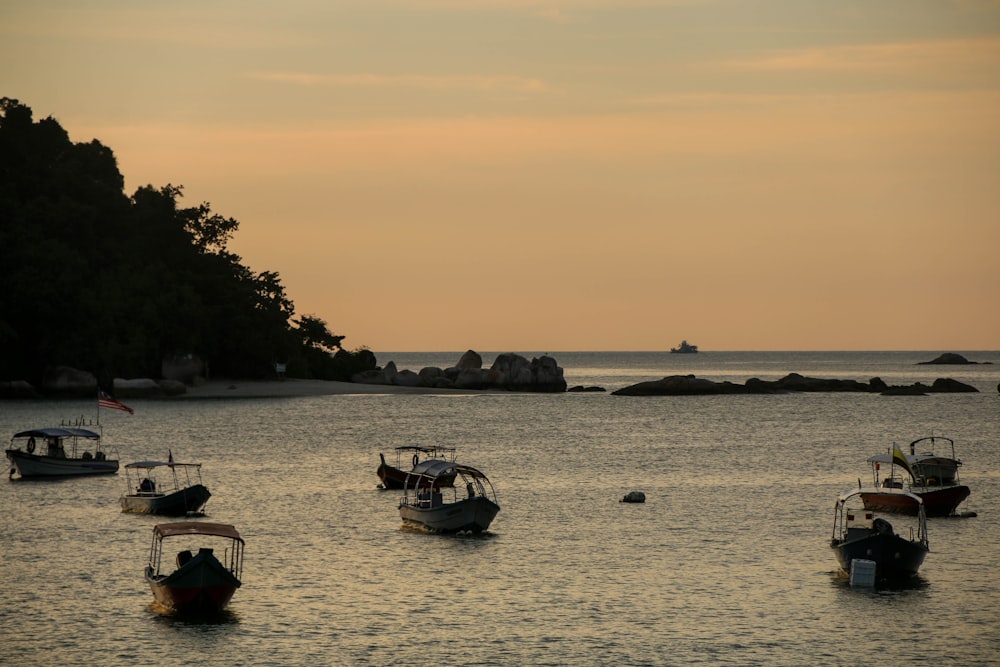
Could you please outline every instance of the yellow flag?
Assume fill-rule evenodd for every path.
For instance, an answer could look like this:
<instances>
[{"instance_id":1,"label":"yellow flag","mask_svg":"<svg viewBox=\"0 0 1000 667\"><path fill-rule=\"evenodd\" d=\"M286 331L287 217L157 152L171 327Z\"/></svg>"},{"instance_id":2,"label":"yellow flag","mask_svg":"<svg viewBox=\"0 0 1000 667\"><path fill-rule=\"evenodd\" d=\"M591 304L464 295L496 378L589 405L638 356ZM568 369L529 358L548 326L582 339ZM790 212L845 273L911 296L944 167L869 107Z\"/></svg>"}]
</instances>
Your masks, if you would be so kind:
<instances>
[{"instance_id":1,"label":"yellow flag","mask_svg":"<svg viewBox=\"0 0 1000 667\"><path fill-rule=\"evenodd\" d=\"M894 465L898 465L907 471L911 478L915 477L910 465L902 451L894 444L892 455Z\"/></svg>"}]
</instances>

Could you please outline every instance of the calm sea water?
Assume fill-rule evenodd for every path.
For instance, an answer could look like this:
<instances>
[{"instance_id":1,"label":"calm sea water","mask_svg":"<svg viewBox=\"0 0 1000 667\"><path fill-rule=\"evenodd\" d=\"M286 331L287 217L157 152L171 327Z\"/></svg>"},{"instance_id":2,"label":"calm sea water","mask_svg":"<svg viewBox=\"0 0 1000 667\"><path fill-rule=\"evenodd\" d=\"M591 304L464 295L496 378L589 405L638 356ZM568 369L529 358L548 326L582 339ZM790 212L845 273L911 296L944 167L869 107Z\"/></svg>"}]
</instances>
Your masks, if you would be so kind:
<instances>
[{"instance_id":1,"label":"calm sea water","mask_svg":"<svg viewBox=\"0 0 1000 667\"><path fill-rule=\"evenodd\" d=\"M441 665L976 665L997 664L1000 653L1000 392L1000 352L960 352L982 366L916 366L938 353L553 353L569 383L614 388L678 373L742 382L751 377L775 379L789 372L901 384L950 377L974 385L982 393L909 397L845 394L630 398L599 394L351 395L281 399L135 400L135 415L102 411L105 440L127 461L166 456L168 447L180 461L201 461L212 496L206 518L236 524L247 540L244 583L221 622L195 623L158 615L142 576L153 524L162 519L119 513L125 475L75 480L0 483L0 663L14 665ZM955 438L977 519L930 519L931 551L914 585L894 590L851 590L838 574L829 543L836 494L867 476L866 456L931 433ZM395 491L377 490L378 453L407 443L456 445L461 460L487 471L497 488L502 511L484 537L433 536L402 529ZM0 426L5 434L95 412L91 401L0 402ZM455 365L460 353L378 355L402 368ZM618 503L630 489L646 492L645 505Z\"/></svg>"}]
</instances>

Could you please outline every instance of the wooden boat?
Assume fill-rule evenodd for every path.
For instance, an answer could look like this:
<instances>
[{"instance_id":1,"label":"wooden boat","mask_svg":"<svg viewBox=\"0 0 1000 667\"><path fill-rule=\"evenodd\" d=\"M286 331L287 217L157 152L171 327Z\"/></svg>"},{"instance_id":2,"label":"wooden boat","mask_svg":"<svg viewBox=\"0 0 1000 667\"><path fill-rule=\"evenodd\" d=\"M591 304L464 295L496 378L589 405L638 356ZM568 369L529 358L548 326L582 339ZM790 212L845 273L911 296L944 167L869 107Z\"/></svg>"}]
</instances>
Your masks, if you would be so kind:
<instances>
[{"instance_id":1,"label":"wooden boat","mask_svg":"<svg viewBox=\"0 0 1000 667\"><path fill-rule=\"evenodd\" d=\"M181 516L202 511L211 494L201 480L201 463L181 463L173 461L171 455L166 462L158 461L143 461L131 463L124 466L126 481L126 493L119 498L123 512L177 516Z\"/></svg>"},{"instance_id":2,"label":"wooden boat","mask_svg":"<svg viewBox=\"0 0 1000 667\"><path fill-rule=\"evenodd\" d=\"M698 353L698 346L696 345L689 344L686 340L682 340L679 346L670 349L670 353Z\"/></svg>"},{"instance_id":3,"label":"wooden boat","mask_svg":"<svg viewBox=\"0 0 1000 667\"><path fill-rule=\"evenodd\" d=\"M423 459L436 459L454 461L456 454L455 448L441 446L427 446L407 445L394 448L396 462L395 466L387 464L384 454L380 453L380 464L377 469L376 473L381 481L382 487L386 489L402 489L409 471ZM454 480L454 476L449 484L447 479L440 480L440 486L451 486Z\"/></svg>"},{"instance_id":4,"label":"wooden boat","mask_svg":"<svg viewBox=\"0 0 1000 667\"><path fill-rule=\"evenodd\" d=\"M399 506L400 515L405 524L441 533L465 532L478 533L486 531L499 511L494 488L485 474L473 467L445 460L432 459L418 463L408 475L404 485L404 494ZM447 486L441 485L440 480L451 480L451 484ZM462 485L454 484L460 479Z\"/></svg>"},{"instance_id":5,"label":"wooden boat","mask_svg":"<svg viewBox=\"0 0 1000 667\"><path fill-rule=\"evenodd\" d=\"M859 559L875 562L875 578L882 580L896 580L909 578L917 574L929 549L926 528L926 519L921 499L914 495L912 501L919 507L915 520L899 517L900 521L910 523L896 527L874 510L864 508L859 489L852 489L841 494L836 501L833 534L831 545L841 569L846 573L850 572L852 560Z\"/></svg>"},{"instance_id":6,"label":"wooden boat","mask_svg":"<svg viewBox=\"0 0 1000 667\"><path fill-rule=\"evenodd\" d=\"M22 478L75 476L116 473L119 467L118 458L109 458L102 447L102 437L99 432L79 427L62 426L56 427L33 429L17 433L12 436L10 447L4 451L11 463L10 478L16 473Z\"/></svg>"},{"instance_id":7,"label":"wooden boat","mask_svg":"<svg viewBox=\"0 0 1000 667\"><path fill-rule=\"evenodd\" d=\"M918 513L918 505L912 501L911 495L920 498L926 515L930 517L949 516L958 514L958 506L970 496L970 488L960 483L958 469L963 463L956 457L954 442L950 437L930 436L917 439L910 443L908 455L895 446L886 453L868 458L872 470L873 486L862 491L862 498L866 508L887 512L914 515ZM888 474L880 479L882 466L887 466ZM906 477L895 472L897 466L906 473ZM943 445L947 450L941 451Z\"/></svg>"},{"instance_id":8,"label":"wooden boat","mask_svg":"<svg viewBox=\"0 0 1000 667\"><path fill-rule=\"evenodd\" d=\"M224 609L240 586L243 566L244 541L234 526L228 524L186 521L155 525L148 563L145 569L145 578L157 602L165 609L183 615L213 615Z\"/></svg>"}]
</instances>

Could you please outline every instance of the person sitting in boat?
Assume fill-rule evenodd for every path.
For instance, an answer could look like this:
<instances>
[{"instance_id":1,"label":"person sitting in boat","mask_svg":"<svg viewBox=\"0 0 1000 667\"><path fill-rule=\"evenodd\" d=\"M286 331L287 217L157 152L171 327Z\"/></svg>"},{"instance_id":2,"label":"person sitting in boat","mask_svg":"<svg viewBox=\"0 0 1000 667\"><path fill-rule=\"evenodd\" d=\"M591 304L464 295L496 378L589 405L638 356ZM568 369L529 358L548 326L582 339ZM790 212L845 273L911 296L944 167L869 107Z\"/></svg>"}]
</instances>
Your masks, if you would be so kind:
<instances>
[{"instance_id":1,"label":"person sitting in boat","mask_svg":"<svg viewBox=\"0 0 1000 667\"><path fill-rule=\"evenodd\" d=\"M137 489L138 492L151 492L155 491L155 484L152 480L148 478L144 478Z\"/></svg>"},{"instance_id":2,"label":"person sitting in boat","mask_svg":"<svg viewBox=\"0 0 1000 667\"><path fill-rule=\"evenodd\" d=\"M47 455L50 457L65 458L65 452L59 439L54 437L47 440Z\"/></svg>"}]
</instances>

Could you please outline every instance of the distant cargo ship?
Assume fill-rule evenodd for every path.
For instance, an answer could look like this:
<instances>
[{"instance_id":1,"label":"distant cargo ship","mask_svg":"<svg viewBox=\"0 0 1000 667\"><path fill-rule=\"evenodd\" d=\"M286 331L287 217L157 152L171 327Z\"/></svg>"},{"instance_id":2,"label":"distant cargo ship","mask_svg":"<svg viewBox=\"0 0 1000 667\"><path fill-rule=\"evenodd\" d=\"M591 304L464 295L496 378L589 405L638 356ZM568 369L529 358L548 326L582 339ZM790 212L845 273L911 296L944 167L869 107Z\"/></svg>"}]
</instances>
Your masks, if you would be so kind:
<instances>
[{"instance_id":1,"label":"distant cargo ship","mask_svg":"<svg viewBox=\"0 0 1000 667\"><path fill-rule=\"evenodd\" d=\"M698 353L698 346L689 344L686 340L682 340L679 346L670 349L670 353Z\"/></svg>"}]
</instances>

